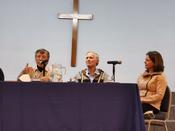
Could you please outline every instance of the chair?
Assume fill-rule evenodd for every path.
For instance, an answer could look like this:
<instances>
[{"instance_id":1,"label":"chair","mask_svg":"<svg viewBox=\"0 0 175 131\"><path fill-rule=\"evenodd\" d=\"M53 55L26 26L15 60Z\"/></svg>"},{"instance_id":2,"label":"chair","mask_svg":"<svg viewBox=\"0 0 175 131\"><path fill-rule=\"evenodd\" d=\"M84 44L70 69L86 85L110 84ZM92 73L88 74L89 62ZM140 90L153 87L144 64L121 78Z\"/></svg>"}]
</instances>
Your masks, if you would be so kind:
<instances>
[{"instance_id":1,"label":"chair","mask_svg":"<svg viewBox=\"0 0 175 131\"><path fill-rule=\"evenodd\" d=\"M146 118L145 120L145 124L147 124L148 125L147 130L147 131L151 131L150 130L151 125L155 125L162 126L164 127L165 131L168 131L167 122L168 121L170 116L171 102L172 98L172 94L169 87L167 86L163 99L161 103L160 112L157 114L155 114L155 118L147 120Z\"/></svg>"}]
</instances>

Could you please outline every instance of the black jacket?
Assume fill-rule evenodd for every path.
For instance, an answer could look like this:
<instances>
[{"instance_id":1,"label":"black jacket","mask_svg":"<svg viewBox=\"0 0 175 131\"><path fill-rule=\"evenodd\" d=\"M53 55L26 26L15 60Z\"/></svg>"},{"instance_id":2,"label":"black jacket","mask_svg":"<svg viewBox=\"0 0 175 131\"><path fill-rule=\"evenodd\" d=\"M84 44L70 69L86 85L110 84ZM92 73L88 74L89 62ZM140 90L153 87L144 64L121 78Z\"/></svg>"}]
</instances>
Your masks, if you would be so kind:
<instances>
[{"instance_id":1,"label":"black jacket","mask_svg":"<svg viewBox=\"0 0 175 131\"><path fill-rule=\"evenodd\" d=\"M4 81L4 74L1 68L0 69L0 81Z\"/></svg>"}]
</instances>

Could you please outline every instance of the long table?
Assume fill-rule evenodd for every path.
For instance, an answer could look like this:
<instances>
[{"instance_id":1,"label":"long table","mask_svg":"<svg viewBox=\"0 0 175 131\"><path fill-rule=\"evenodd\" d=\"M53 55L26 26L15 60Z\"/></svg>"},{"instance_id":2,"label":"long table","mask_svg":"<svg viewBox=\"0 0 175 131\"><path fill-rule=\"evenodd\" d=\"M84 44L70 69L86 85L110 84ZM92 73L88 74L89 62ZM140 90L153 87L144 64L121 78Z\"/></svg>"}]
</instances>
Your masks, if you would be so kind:
<instances>
[{"instance_id":1,"label":"long table","mask_svg":"<svg viewBox=\"0 0 175 131\"><path fill-rule=\"evenodd\" d=\"M144 121L138 91L137 85L133 84L109 83L94 84L88 83L55 83L33 82L0 82L0 131L145 131Z\"/></svg>"}]
</instances>

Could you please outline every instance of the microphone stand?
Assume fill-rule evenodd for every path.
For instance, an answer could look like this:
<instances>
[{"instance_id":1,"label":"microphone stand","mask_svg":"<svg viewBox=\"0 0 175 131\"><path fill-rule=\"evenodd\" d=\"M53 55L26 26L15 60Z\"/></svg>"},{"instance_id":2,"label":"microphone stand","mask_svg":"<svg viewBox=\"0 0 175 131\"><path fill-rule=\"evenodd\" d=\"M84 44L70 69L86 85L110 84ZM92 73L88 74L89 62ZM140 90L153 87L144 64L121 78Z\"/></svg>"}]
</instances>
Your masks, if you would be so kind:
<instances>
[{"instance_id":1,"label":"microphone stand","mask_svg":"<svg viewBox=\"0 0 175 131\"><path fill-rule=\"evenodd\" d=\"M43 68L43 76L45 76L45 70L46 64L42 64L44 65Z\"/></svg>"},{"instance_id":2,"label":"microphone stand","mask_svg":"<svg viewBox=\"0 0 175 131\"><path fill-rule=\"evenodd\" d=\"M113 73L112 75L112 79L115 83L115 65L117 64L113 63L113 67L112 72Z\"/></svg>"},{"instance_id":3,"label":"microphone stand","mask_svg":"<svg viewBox=\"0 0 175 131\"><path fill-rule=\"evenodd\" d=\"M111 78L113 81L114 83L115 81L115 65L117 64L121 64L123 62L121 61L107 61L107 64L112 64L113 66L112 74L113 72L113 74Z\"/></svg>"}]
</instances>

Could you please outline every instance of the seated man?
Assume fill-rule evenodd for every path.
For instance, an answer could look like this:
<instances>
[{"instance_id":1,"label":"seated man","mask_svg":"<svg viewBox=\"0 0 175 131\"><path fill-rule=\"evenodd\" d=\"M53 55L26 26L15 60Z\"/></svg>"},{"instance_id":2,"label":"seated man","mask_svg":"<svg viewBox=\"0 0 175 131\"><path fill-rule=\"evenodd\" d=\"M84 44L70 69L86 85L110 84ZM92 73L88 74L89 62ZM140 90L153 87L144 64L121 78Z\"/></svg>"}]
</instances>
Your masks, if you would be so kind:
<instances>
[{"instance_id":1,"label":"seated man","mask_svg":"<svg viewBox=\"0 0 175 131\"><path fill-rule=\"evenodd\" d=\"M101 69L96 68L96 67L99 63L99 55L96 53L92 51L88 51L90 52L87 52L86 57L86 62L87 68L86 68L81 71L74 77L72 81L84 83L82 82L89 82L93 83L95 82L97 83L104 82L108 81L108 75Z\"/></svg>"},{"instance_id":2,"label":"seated man","mask_svg":"<svg viewBox=\"0 0 175 131\"><path fill-rule=\"evenodd\" d=\"M46 67L49 61L50 55L49 51L48 51L45 49L38 49L37 51L36 49L35 56L36 68L31 67L27 66L29 65L27 64L18 77L18 80L21 81L46 81L44 82L52 81L51 74L52 76L52 72L47 68Z\"/></svg>"},{"instance_id":3,"label":"seated man","mask_svg":"<svg viewBox=\"0 0 175 131\"><path fill-rule=\"evenodd\" d=\"M0 81L4 81L4 74L1 68L0 69Z\"/></svg>"}]
</instances>

